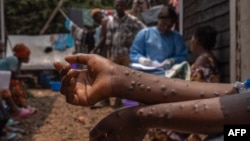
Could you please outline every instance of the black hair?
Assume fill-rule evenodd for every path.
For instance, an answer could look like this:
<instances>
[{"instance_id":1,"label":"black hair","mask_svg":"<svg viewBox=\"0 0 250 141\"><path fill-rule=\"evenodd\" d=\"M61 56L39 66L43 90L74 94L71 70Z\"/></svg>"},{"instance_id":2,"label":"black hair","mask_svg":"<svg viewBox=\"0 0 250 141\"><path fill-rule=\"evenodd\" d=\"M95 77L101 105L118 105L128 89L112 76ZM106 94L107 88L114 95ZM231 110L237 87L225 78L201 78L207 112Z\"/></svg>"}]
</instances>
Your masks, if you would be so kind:
<instances>
[{"instance_id":1,"label":"black hair","mask_svg":"<svg viewBox=\"0 0 250 141\"><path fill-rule=\"evenodd\" d=\"M171 6L167 4L164 4L164 5L158 15L158 19L165 18L169 18L175 21L176 21L178 16L177 15L174 8Z\"/></svg>"},{"instance_id":2,"label":"black hair","mask_svg":"<svg viewBox=\"0 0 250 141\"><path fill-rule=\"evenodd\" d=\"M210 51L211 50L214 48L216 42L217 30L211 26L207 25L206 26L202 26L198 28L197 29L195 32L194 37L195 35L195 37L205 49Z\"/></svg>"}]
</instances>

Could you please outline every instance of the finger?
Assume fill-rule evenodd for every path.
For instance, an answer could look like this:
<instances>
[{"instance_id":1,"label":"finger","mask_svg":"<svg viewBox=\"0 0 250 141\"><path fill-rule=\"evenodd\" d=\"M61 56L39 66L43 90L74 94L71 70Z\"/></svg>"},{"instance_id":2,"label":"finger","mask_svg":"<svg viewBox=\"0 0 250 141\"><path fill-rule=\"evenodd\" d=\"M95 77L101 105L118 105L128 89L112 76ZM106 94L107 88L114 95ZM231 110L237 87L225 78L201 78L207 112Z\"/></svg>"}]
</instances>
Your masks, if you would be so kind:
<instances>
[{"instance_id":1,"label":"finger","mask_svg":"<svg viewBox=\"0 0 250 141\"><path fill-rule=\"evenodd\" d=\"M53 64L55 68L57 71L58 72L60 72L64 67L64 65L62 63L58 62L54 62L54 64Z\"/></svg>"},{"instance_id":2,"label":"finger","mask_svg":"<svg viewBox=\"0 0 250 141\"><path fill-rule=\"evenodd\" d=\"M62 78L62 77L68 73L71 68L70 64L66 64L68 65L65 65L63 69L61 69L60 73L59 71L60 77L61 80Z\"/></svg>"},{"instance_id":3,"label":"finger","mask_svg":"<svg viewBox=\"0 0 250 141\"><path fill-rule=\"evenodd\" d=\"M61 79L71 68L70 64L63 65L62 63L58 62L54 62L54 64L53 64L58 73L59 73Z\"/></svg>"},{"instance_id":4,"label":"finger","mask_svg":"<svg viewBox=\"0 0 250 141\"><path fill-rule=\"evenodd\" d=\"M70 63L76 63L83 64L87 64L88 60L93 56L90 54L86 54L78 53L80 54L72 55L65 57L65 60Z\"/></svg>"},{"instance_id":5,"label":"finger","mask_svg":"<svg viewBox=\"0 0 250 141\"><path fill-rule=\"evenodd\" d=\"M79 104L79 100L75 92L76 79L75 81L74 77L69 81L71 81L69 87L68 85L68 90L69 90L67 94L65 94L66 98L66 102L70 103L74 105L78 105Z\"/></svg>"},{"instance_id":6,"label":"finger","mask_svg":"<svg viewBox=\"0 0 250 141\"><path fill-rule=\"evenodd\" d=\"M73 90L72 90L68 87L72 85L70 85L72 82L72 80L70 79L75 78L79 75L79 71L75 70L71 70L66 73L68 74L66 74L62 77L61 82L62 86L60 91L62 94L66 94L72 91L73 93Z\"/></svg>"}]
</instances>

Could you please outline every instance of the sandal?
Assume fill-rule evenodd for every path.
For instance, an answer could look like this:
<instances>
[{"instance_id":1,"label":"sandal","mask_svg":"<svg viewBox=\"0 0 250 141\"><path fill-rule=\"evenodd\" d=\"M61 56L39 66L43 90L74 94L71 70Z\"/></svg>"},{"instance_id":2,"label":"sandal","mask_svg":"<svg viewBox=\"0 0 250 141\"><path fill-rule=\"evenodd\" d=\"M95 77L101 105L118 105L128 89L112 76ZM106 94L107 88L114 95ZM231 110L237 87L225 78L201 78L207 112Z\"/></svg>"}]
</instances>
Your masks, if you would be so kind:
<instances>
[{"instance_id":1,"label":"sandal","mask_svg":"<svg viewBox=\"0 0 250 141\"><path fill-rule=\"evenodd\" d=\"M16 133L25 134L25 130L19 128L8 126L6 126L6 130L7 132Z\"/></svg>"},{"instance_id":2,"label":"sandal","mask_svg":"<svg viewBox=\"0 0 250 141\"><path fill-rule=\"evenodd\" d=\"M8 132L7 132L5 137L6 139L6 141L18 141L22 139L22 135L18 133Z\"/></svg>"},{"instance_id":3,"label":"sandal","mask_svg":"<svg viewBox=\"0 0 250 141\"><path fill-rule=\"evenodd\" d=\"M11 126L14 125L18 125L19 123L19 121L16 121L11 118L10 117L7 123L7 125Z\"/></svg>"},{"instance_id":4,"label":"sandal","mask_svg":"<svg viewBox=\"0 0 250 141\"><path fill-rule=\"evenodd\" d=\"M21 108L18 114L14 116L11 117L15 120L20 120L26 118L35 113L35 111L27 108Z\"/></svg>"}]
</instances>

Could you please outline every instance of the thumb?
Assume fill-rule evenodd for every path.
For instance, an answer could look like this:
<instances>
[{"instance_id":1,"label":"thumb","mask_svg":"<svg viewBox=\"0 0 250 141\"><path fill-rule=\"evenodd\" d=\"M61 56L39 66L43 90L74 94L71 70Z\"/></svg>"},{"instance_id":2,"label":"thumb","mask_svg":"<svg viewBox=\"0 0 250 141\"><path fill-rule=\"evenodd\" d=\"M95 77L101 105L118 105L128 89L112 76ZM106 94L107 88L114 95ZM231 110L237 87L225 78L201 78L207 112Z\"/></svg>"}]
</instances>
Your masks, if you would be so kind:
<instances>
[{"instance_id":1,"label":"thumb","mask_svg":"<svg viewBox=\"0 0 250 141\"><path fill-rule=\"evenodd\" d=\"M87 64L89 60L93 57L94 57L93 54L86 54L78 53L80 54L72 55L65 57L65 60L69 63L86 64Z\"/></svg>"}]
</instances>

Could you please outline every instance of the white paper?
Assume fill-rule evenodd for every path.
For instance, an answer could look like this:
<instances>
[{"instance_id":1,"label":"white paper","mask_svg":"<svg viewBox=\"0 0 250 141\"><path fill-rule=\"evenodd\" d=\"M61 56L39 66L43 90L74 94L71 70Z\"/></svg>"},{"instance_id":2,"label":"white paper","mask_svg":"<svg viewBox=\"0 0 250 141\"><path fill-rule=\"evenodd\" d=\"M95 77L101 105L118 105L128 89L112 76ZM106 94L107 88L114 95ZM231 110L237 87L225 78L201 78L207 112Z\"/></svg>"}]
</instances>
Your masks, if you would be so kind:
<instances>
[{"instance_id":1,"label":"white paper","mask_svg":"<svg viewBox=\"0 0 250 141\"><path fill-rule=\"evenodd\" d=\"M9 87L11 76L11 72L9 71L0 71L0 90L7 89L9 89Z\"/></svg>"},{"instance_id":2,"label":"white paper","mask_svg":"<svg viewBox=\"0 0 250 141\"><path fill-rule=\"evenodd\" d=\"M163 69L163 65L157 61L153 61L151 66L146 66L139 63L132 63L129 65L133 68L145 70L162 70Z\"/></svg>"}]
</instances>

